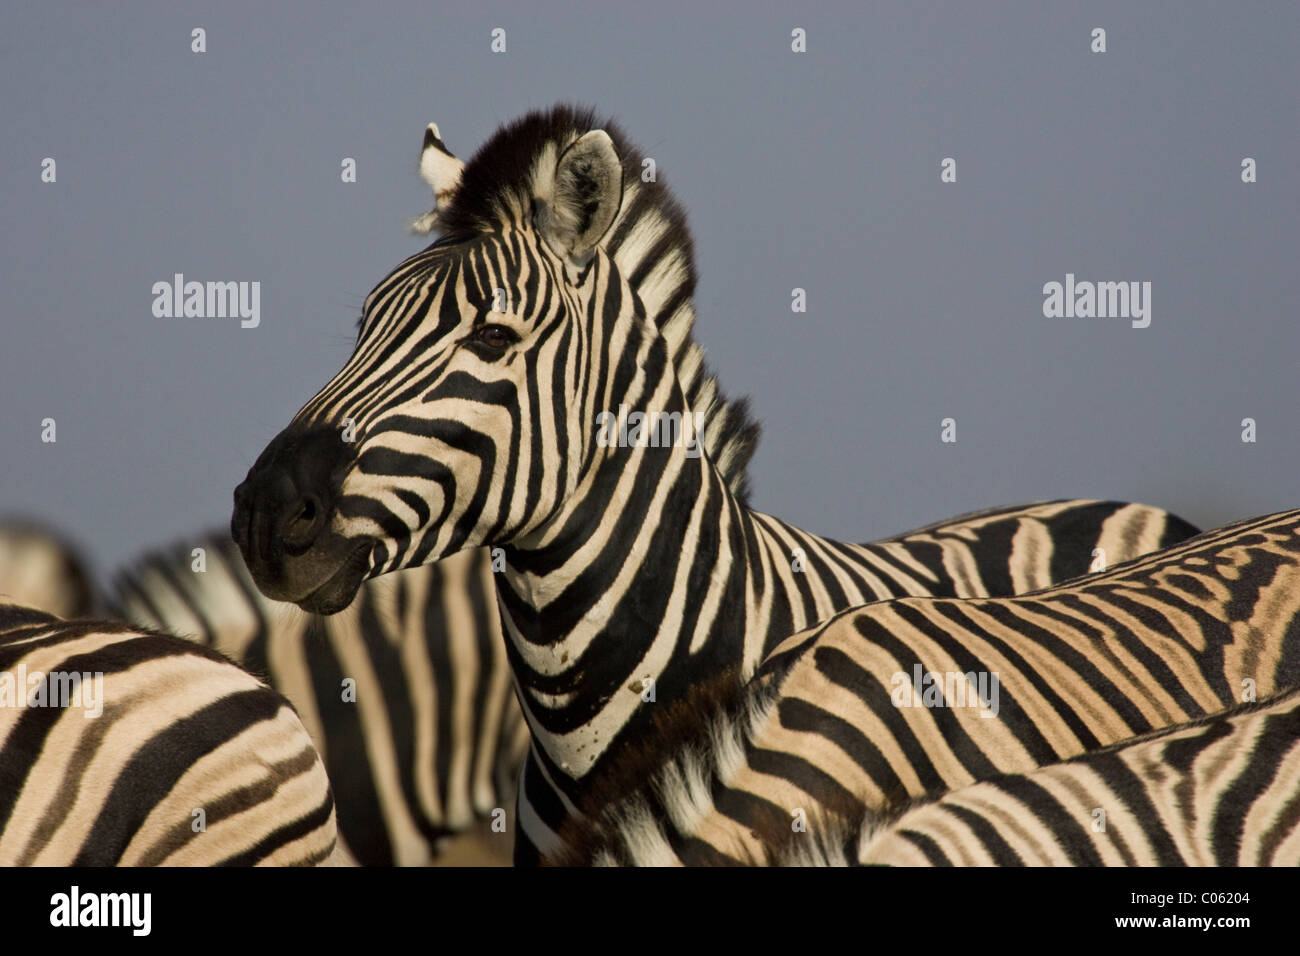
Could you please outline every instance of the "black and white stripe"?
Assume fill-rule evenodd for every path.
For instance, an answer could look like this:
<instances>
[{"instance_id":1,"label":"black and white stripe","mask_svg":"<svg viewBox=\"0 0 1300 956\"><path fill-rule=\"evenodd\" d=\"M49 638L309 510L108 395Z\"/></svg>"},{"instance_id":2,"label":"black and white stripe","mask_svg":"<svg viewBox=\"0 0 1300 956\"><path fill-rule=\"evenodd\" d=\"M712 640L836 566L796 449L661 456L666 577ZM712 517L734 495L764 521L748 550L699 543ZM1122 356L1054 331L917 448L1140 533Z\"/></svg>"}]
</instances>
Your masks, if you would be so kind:
<instances>
[{"instance_id":1,"label":"black and white stripe","mask_svg":"<svg viewBox=\"0 0 1300 956\"><path fill-rule=\"evenodd\" d=\"M844 845L848 860L870 865L948 866L1300 866L1300 691L1292 690L1272 700L1248 704L1130 742L1027 773L993 778L912 807L893 819L874 820L846 845L832 837L822 842ZM782 862L800 862L794 840L795 853Z\"/></svg>"},{"instance_id":2,"label":"black and white stripe","mask_svg":"<svg viewBox=\"0 0 1300 956\"><path fill-rule=\"evenodd\" d=\"M218 654L177 638L93 620L67 622L33 608L0 604L0 865L85 866L132 865L312 865L331 862L337 844L334 806L326 772L293 708L278 694ZM15 699L5 693L26 682L26 696ZM75 684L71 675L91 675L83 684Z\"/></svg>"},{"instance_id":3,"label":"black and white stripe","mask_svg":"<svg viewBox=\"0 0 1300 956\"><path fill-rule=\"evenodd\" d=\"M521 793L519 861L531 861L577 807L587 777L621 746L646 737L654 708L641 700L648 679L661 702L721 673L749 676L781 640L845 607L892 596L1008 594L1086 573L1102 540L1113 563L1183 539L1195 529L1162 511L1137 505L1071 501L993 511L909 537L863 546L821 539L747 507L745 469L757 432L743 405L723 398L691 335L695 273L684 215L661 182L641 181L641 155L611 123L599 128L590 114L559 107L503 127L464 167L450 158L439 134L426 139L426 170L436 195L440 241L400 265L368 295L353 357L267 448L237 490L232 529L259 587L272 597L325 613L347 606L362 580L484 545L503 548L507 567L497 580L509 657L533 739ZM608 446L598 441L599 415L621 408L679 416L679 443Z\"/></svg>"},{"instance_id":4,"label":"black and white stripe","mask_svg":"<svg viewBox=\"0 0 1300 956\"><path fill-rule=\"evenodd\" d=\"M516 703L502 641L489 557L482 549L366 583L349 609L327 618L260 595L227 533L215 532L138 561L116 577L113 601L119 614L132 622L182 636L222 652L265 679L293 702L324 760L334 787L341 837L355 861L365 865L424 865L435 860L444 839L482 822L492 839L511 840L490 830L495 810L502 825L512 825L503 815L513 804L517 779L527 745L527 729ZM202 548L203 571L196 570L194 548ZM344 680L352 680L354 693L344 695Z\"/></svg>"}]
</instances>

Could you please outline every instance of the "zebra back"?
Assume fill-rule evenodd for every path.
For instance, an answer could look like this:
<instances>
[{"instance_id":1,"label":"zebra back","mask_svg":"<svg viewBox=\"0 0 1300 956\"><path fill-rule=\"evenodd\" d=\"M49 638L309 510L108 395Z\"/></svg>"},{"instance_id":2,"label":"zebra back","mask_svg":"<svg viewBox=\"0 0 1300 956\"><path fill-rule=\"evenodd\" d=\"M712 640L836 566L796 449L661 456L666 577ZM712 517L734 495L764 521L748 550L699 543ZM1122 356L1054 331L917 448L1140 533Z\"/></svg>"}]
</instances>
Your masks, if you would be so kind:
<instances>
[{"instance_id":1,"label":"zebra back","mask_svg":"<svg viewBox=\"0 0 1300 956\"><path fill-rule=\"evenodd\" d=\"M92 620L66 622L34 608L0 604L0 865L85 866L128 865L312 865L329 861L337 846L334 804L324 767L293 708L278 694L218 654L173 637Z\"/></svg>"},{"instance_id":2,"label":"zebra back","mask_svg":"<svg viewBox=\"0 0 1300 956\"><path fill-rule=\"evenodd\" d=\"M153 554L117 576L114 586L118 611L126 619L175 633L221 651L263 677L293 702L322 755L334 786L342 838L357 861L366 865L422 865L436 859L441 841L510 806L527 743L527 730L514 697L496 610L490 560L482 550L367 582L350 608L328 617L305 613L293 605L269 600L258 592L228 534L213 531L196 542ZM199 572L195 547L203 549L203 570Z\"/></svg>"}]
</instances>

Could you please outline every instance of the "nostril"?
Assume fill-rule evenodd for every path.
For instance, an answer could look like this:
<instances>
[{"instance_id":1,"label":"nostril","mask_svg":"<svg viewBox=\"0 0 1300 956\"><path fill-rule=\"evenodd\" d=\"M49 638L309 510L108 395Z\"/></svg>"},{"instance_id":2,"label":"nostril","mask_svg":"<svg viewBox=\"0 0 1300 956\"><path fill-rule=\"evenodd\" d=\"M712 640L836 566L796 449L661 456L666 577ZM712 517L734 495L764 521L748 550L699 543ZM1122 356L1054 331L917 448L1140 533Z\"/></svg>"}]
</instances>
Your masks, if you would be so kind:
<instances>
[{"instance_id":1,"label":"nostril","mask_svg":"<svg viewBox=\"0 0 1300 956\"><path fill-rule=\"evenodd\" d=\"M280 535L286 548L304 548L312 543L317 536L323 523L324 510L319 499L312 495L305 495L300 498L296 508L291 507L285 510L286 518Z\"/></svg>"}]
</instances>

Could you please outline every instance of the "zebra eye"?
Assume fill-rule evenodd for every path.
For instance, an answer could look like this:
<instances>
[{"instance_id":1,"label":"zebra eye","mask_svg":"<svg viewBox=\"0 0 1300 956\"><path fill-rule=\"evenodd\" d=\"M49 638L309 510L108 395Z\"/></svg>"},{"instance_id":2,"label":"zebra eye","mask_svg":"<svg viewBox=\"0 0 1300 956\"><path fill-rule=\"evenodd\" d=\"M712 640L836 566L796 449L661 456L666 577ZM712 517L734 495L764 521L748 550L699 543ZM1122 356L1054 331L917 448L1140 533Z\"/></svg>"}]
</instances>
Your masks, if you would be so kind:
<instances>
[{"instance_id":1,"label":"zebra eye","mask_svg":"<svg viewBox=\"0 0 1300 956\"><path fill-rule=\"evenodd\" d=\"M512 330L504 326L496 324L487 324L476 329L473 335L473 340L494 350L500 351L519 340L518 335Z\"/></svg>"}]
</instances>

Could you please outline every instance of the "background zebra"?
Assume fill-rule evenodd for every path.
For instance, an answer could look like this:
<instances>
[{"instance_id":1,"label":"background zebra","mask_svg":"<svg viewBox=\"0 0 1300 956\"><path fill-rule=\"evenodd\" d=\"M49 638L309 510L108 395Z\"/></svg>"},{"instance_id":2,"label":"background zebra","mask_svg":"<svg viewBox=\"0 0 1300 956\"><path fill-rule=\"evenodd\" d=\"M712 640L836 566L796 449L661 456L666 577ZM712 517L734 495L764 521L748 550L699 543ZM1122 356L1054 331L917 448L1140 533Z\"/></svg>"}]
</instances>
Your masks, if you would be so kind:
<instances>
[{"instance_id":1,"label":"background zebra","mask_svg":"<svg viewBox=\"0 0 1300 956\"><path fill-rule=\"evenodd\" d=\"M0 525L0 593L65 618L97 613L195 641L225 654L290 698L326 763L334 788L341 836L356 861L369 865L508 862L511 839L492 830L494 809L507 812L498 825L512 831L514 794L528 736L511 688L486 551L468 554L367 584L349 612L326 619L265 598L255 588L227 532L211 531L184 545L152 553L117 574L108 598L95 593L76 553L53 531L13 520ZM203 549L201 572L193 549ZM345 696L344 677L355 682Z\"/></svg>"},{"instance_id":2,"label":"background zebra","mask_svg":"<svg viewBox=\"0 0 1300 956\"><path fill-rule=\"evenodd\" d=\"M1195 529L1155 509L1067 501L970 517L958 536L931 535L932 561L919 560L896 540L863 547L820 538L748 509L741 475L756 433L743 404L725 400L691 336L694 265L684 216L661 182L642 181L640 155L613 126L597 127L591 114L562 107L505 126L464 167L448 154L435 127L426 133L423 169L434 190L440 241L401 264L367 296L356 350L346 365L268 446L237 490L231 529L258 585L268 595L324 614L347 606L363 579L436 560L479 545L501 545L507 566L497 579L510 660L533 739L523 779L516 860L529 861L576 809L586 778L610 752L647 733L655 699L678 699L693 685L729 671L747 677L779 641L845 607L896 595L1010 593L1086 572L1100 539L1116 541L1112 562L1179 540ZM676 432L628 440L629 409Z\"/></svg>"},{"instance_id":3,"label":"background zebra","mask_svg":"<svg viewBox=\"0 0 1300 956\"><path fill-rule=\"evenodd\" d=\"M588 791L587 813L596 823L573 817L560 839L570 850L555 862L721 863L763 859L791 833L792 814L800 808L858 822L867 814L884 814L908 800L1047 765L1158 729L1175 727L1300 683L1300 511L1235 523L1098 574L1023 596L993 599L898 599L850 610L782 644L743 692L723 681L663 710L655 730L659 743L628 751ZM1298 800L1295 758L1280 775L1278 793ZM1285 720L1259 722L1294 734L1294 698L1288 698ZM1287 751L1268 746L1255 767L1285 758ZM1269 812L1293 815L1300 803L1274 803ZM1154 745L1129 752L1132 760L1147 759ZM1173 736L1170 753L1183 747L1186 736ZM1163 821L1176 807L1161 807Z\"/></svg>"},{"instance_id":4,"label":"background zebra","mask_svg":"<svg viewBox=\"0 0 1300 956\"><path fill-rule=\"evenodd\" d=\"M11 519L0 522L0 598L43 610L62 618L78 617L91 613L93 596L88 574L75 549L58 535L48 529L26 521Z\"/></svg>"},{"instance_id":5,"label":"background zebra","mask_svg":"<svg viewBox=\"0 0 1300 956\"><path fill-rule=\"evenodd\" d=\"M177 638L90 620L67 622L33 608L0 604L0 865L313 865L330 861L336 846L334 806L325 770L293 708L279 695L219 655Z\"/></svg>"},{"instance_id":6,"label":"background zebra","mask_svg":"<svg viewBox=\"0 0 1300 956\"><path fill-rule=\"evenodd\" d=\"M363 865L424 865L448 851L448 838L483 823L478 856L468 856L469 847L451 848L457 862L509 861L514 794L527 743L527 730L515 699L502 641L488 554L481 549L367 583L349 609L329 617L306 613L291 605L265 599L257 590L227 533L213 532L192 542L151 554L115 577L112 604L124 619L194 640L228 655L290 698L321 754L333 785L341 836L355 860ZM195 548L202 548L203 571L195 570Z\"/></svg>"}]
</instances>

